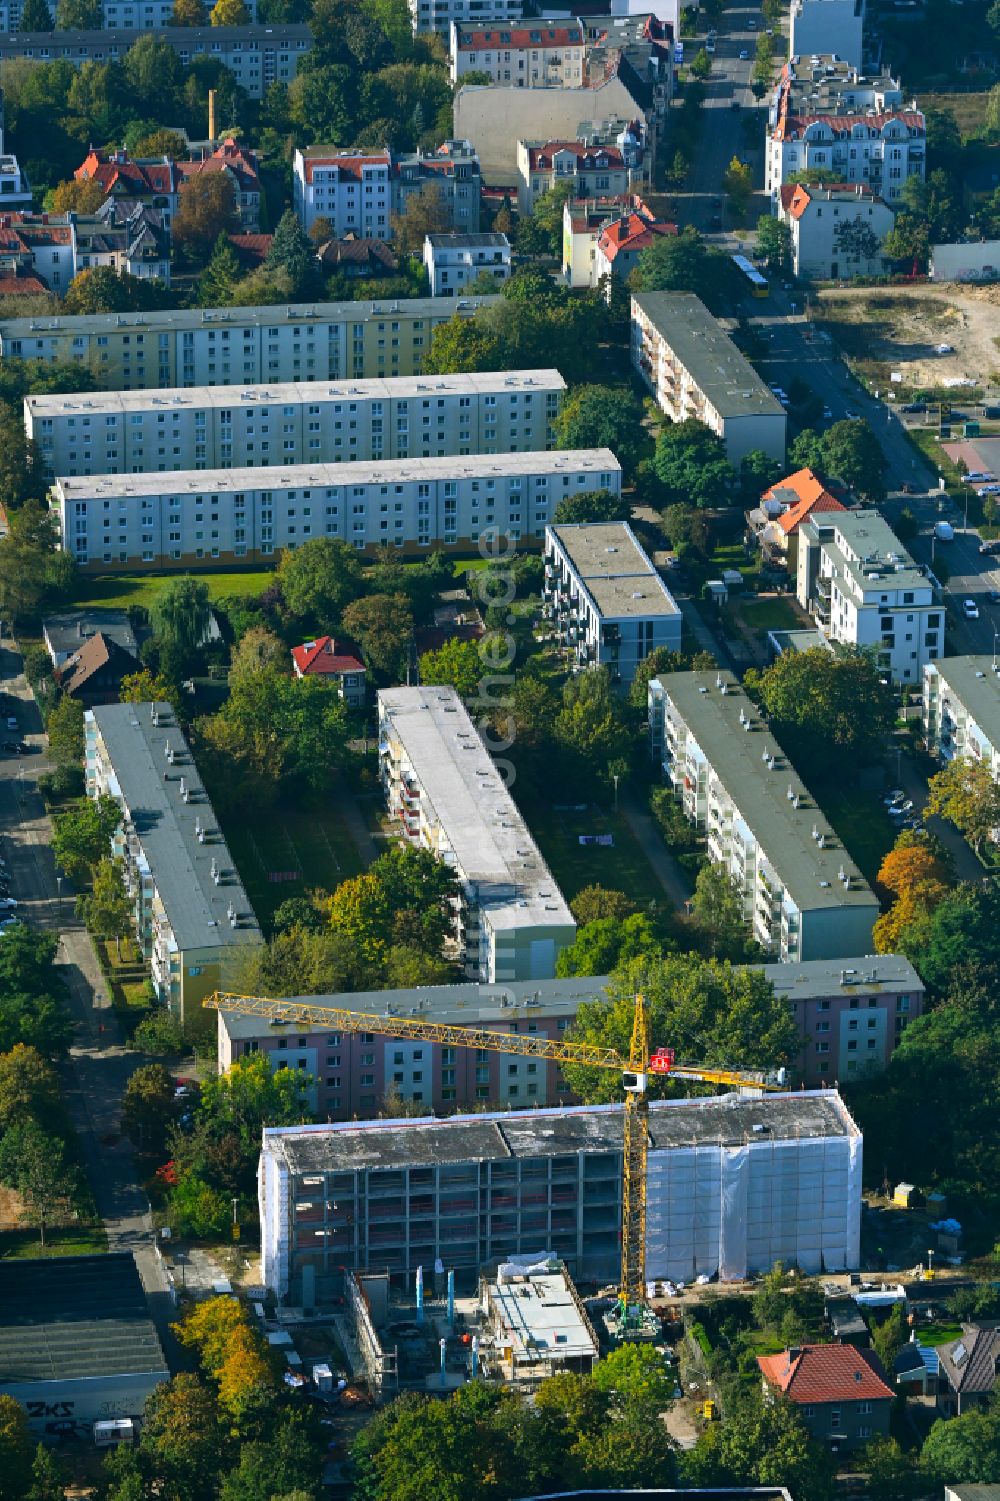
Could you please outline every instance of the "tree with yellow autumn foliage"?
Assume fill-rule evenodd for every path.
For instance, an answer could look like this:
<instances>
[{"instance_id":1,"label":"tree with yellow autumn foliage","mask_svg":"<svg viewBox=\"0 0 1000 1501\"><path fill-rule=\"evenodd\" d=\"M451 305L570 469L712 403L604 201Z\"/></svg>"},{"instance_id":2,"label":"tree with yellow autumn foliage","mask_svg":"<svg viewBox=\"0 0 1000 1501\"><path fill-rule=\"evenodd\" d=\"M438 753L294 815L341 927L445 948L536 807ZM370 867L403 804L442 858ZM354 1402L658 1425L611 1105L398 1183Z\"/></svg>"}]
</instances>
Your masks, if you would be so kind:
<instances>
[{"instance_id":1,"label":"tree with yellow autumn foliage","mask_svg":"<svg viewBox=\"0 0 1000 1501\"><path fill-rule=\"evenodd\" d=\"M171 1328L181 1344L195 1352L206 1375L217 1379L228 1355L230 1342L237 1331L246 1326L246 1317L238 1301L230 1296L218 1296L196 1304L181 1321Z\"/></svg>"},{"instance_id":2,"label":"tree with yellow autumn foliage","mask_svg":"<svg viewBox=\"0 0 1000 1501\"><path fill-rule=\"evenodd\" d=\"M916 932L949 893L953 873L950 858L937 839L925 833L903 831L892 848L884 858L876 879L877 888L894 898L890 907L875 923L872 933L877 953L899 952L907 946L906 932L910 930L910 943L915 939Z\"/></svg>"},{"instance_id":3,"label":"tree with yellow autumn foliage","mask_svg":"<svg viewBox=\"0 0 1000 1501\"><path fill-rule=\"evenodd\" d=\"M259 1334L245 1323L231 1334L227 1346L226 1357L218 1375L218 1396L220 1408L240 1427L254 1414L269 1407L273 1402L277 1387L275 1375L267 1357L266 1348Z\"/></svg>"}]
</instances>

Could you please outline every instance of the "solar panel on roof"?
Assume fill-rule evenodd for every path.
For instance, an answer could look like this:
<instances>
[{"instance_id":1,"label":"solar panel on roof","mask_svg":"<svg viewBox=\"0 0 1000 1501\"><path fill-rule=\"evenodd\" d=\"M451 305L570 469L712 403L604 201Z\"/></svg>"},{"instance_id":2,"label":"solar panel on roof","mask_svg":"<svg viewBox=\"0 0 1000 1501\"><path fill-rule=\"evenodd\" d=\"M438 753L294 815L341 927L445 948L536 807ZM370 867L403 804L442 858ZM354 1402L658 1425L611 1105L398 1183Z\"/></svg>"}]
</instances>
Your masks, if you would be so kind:
<instances>
[{"instance_id":1,"label":"solar panel on roof","mask_svg":"<svg viewBox=\"0 0 1000 1501\"><path fill-rule=\"evenodd\" d=\"M952 1362L957 1368L967 1359L968 1353L963 1341L959 1341L952 1353Z\"/></svg>"}]
</instances>

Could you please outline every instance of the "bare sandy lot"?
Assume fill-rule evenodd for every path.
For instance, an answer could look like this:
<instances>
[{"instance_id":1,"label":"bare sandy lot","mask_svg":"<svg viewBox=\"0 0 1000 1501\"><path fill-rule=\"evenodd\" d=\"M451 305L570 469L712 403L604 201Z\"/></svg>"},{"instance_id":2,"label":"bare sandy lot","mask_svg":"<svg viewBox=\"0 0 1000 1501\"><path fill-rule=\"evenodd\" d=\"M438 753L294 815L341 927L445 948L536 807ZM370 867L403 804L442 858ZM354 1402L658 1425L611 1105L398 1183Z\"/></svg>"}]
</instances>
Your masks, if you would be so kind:
<instances>
[{"instance_id":1,"label":"bare sandy lot","mask_svg":"<svg viewBox=\"0 0 1000 1501\"><path fill-rule=\"evenodd\" d=\"M869 368L875 378L887 381L890 370L902 370L906 386L935 388L950 379L971 379L1000 388L1000 285L977 287L950 285L909 287L824 289L817 293L813 304L815 321L826 327L849 356ZM937 355L934 351L939 344L953 345L953 354Z\"/></svg>"}]
</instances>

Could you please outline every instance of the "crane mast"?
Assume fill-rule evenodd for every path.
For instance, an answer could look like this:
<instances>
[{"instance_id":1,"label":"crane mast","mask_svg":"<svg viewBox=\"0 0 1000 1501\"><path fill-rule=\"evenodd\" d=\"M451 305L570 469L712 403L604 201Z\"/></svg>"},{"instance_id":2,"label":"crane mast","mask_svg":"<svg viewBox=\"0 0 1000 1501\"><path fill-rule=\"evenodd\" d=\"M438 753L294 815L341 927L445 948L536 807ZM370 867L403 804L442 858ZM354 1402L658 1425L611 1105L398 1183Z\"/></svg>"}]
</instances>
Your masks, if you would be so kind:
<instances>
[{"instance_id":1,"label":"crane mast","mask_svg":"<svg viewBox=\"0 0 1000 1501\"><path fill-rule=\"evenodd\" d=\"M556 1063L570 1062L590 1067L616 1070L621 1074L624 1093L621 1272L619 1298L621 1322L627 1328L641 1318L646 1302L646 1226L648 1135L648 1082L650 1073L760 1092L783 1088L786 1071L745 1071L677 1061L672 1049L660 1048L650 1055L648 1015L643 995L636 994L629 1052L627 1057L617 1050L584 1043L399 1016L390 1011L371 1013L322 1006L306 1001L216 992L203 1000L204 1007L280 1023L351 1033L364 1033L537 1058Z\"/></svg>"}]
</instances>

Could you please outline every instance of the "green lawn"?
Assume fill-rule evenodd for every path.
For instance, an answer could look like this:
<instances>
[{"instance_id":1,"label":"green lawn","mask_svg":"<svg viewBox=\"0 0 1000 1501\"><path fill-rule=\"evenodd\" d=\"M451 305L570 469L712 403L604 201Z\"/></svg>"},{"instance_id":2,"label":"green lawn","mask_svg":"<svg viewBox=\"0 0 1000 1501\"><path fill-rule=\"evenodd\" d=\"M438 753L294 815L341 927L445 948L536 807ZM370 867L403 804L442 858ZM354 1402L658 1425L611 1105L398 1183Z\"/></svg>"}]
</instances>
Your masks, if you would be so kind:
<instances>
[{"instance_id":1,"label":"green lawn","mask_svg":"<svg viewBox=\"0 0 1000 1501\"><path fill-rule=\"evenodd\" d=\"M917 1334L921 1344L927 1347L935 1347L959 1339L962 1333L961 1327L957 1324L934 1324L930 1326L922 1326L918 1328Z\"/></svg>"},{"instance_id":2,"label":"green lawn","mask_svg":"<svg viewBox=\"0 0 1000 1501\"><path fill-rule=\"evenodd\" d=\"M159 573L154 575L121 573L112 575L81 575L74 605L79 608L94 607L126 608L131 605L139 605L148 609L176 575ZM212 599L229 595L252 596L261 593L273 580L273 570L252 570L225 572L197 572L194 576L208 585Z\"/></svg>"},{"instance_id":3,"label":"green lawn","mask_svg":"<svg viewBox=\"0 0 1000 1501\"><path fill-rule=\"evenodd\" d=\"M588 885L595 884L622 891L644 908L652 901L665 902L666 896L623 817L589 804L583 812L559 810L547 803L521 803L525 820L567 901ZM579 835L612 833L615 843L610 847L579 844Z\"/></svg>"},{"instance_id":4,"label":"green lawn","mask_svg":"<svg viewBox=\"0 0 1000 1501\"><path fill-rule=\"evenodd\" d=\"M766 598L741 600L737 597L729 608L741 617L750 629L764 633L773 630L792 630L808 628L808 624L791 599L786 596L774 596Z\"/></svg>"},{"instance_id":5,"label":"green lawn","mask_svg":"<svg viewBox=\"0 0 1000 1501\"><path fill-rule=\"evenodd\" d=\"M0 1232L0 1259L15 1258L19 1259L107 1253L108 1249L106 1232L102 1226L75 1226L46 1230L46 1247L41 1247L37 1229L15 1230Z\"/></svg>"},{"instance_id":6,"label":"green lawn","mask_svg":"<svg viewBox=\"0 0 1000 1501\"><path fill-rule=\"evenodd\" d=\"M867 880L872 883L885 855L892 846L896 831L884 813L878 798L853 786L824 786L814 788L818 804Z\"/></svg>"},{"instance_id":7,"label":"green lawn","mask_svg":"<svg viewBox=\"0 0 1000 1501\"><path fill-rule=\"evenodd\" d=\"M320 888L331 891L343 881L360 873L362 868L356 845L339 820L327 807L278 804L272 807L254 810L253 817L230 813L220 819L225 837L259 922L269 932L274 911L287 899L305 895L309 889ZM295 879L273 879L294 873Z\"/></svg>"}]
</instances>

